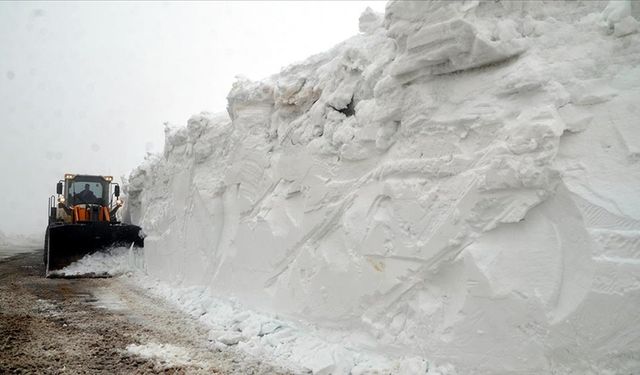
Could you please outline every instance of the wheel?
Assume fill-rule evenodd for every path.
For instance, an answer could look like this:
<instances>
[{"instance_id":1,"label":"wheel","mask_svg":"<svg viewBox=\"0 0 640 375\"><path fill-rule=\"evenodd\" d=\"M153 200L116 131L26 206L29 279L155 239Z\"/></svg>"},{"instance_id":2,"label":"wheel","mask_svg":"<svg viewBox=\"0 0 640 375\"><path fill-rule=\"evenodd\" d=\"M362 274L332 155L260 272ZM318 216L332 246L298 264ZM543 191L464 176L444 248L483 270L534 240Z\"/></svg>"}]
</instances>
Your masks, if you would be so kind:
<instances>
[{"instance_id":1,"label":"wheel","mask_svg":"<svg viewBox=\"0 0 640 375\"><path fill-rule=\"evenodd\" d=\"M45 268L45 274L48 268L49 239L49 229L47 228L45 235L44 245L43 252L43 261Z\"/></svg>"}]
</instances>

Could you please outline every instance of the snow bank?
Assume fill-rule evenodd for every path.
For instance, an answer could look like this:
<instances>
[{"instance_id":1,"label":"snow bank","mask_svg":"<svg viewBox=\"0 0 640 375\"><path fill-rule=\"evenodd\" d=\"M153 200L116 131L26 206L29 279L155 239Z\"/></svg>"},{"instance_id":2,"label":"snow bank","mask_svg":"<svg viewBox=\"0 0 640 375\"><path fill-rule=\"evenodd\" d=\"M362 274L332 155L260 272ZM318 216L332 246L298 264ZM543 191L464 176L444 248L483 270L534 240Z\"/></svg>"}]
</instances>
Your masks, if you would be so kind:
<instances>
[{"instance_id":1,"label":"snow bank","mask_svg":"<svg viewBox=\"0 0 640 375\"><path fill-rule=\"evenodd\" d=\"M133 278L129 280L155 294L173 302L176 306L210 328L208 337L212 350L224 350L228 347L232 346L257 359L285 367L294 373L332 374L349 373L354 375L376 373L401 373L405 374L428 373L433 375L454 374L450 366L437 366L417 356L403 356L399 358L389 358L380 353L347 345L343 341L327 339L327 335L336 334L331 330L323 329L308 323L289 320L285 317L249 309L234 298L216 298L204 286L179 287L154 280L135 273Z\"/></svg>"},{"instance_id":2,"label":"snow bank","mask_svg":"<svg viewBox=\"0 0 640 375\"><path fill-rule=\"evenodd\" d=\"M319 373L357 373L367 362L331 349L331 343L347 350L377 353L388 358L413 357L454 364L460 374L639 371L640 333L637 310L640 305L640 137L638 101L640 94L640 49L636 5L628 2L423 2L389 2L384 17L368 10L359 18L361 34L260 82L238 79L228 95L228 115L193 115L185 128L167 128L165 150L132 173L127 188L129 203L127 215L146 231L145 264L150 275L177 288L197 288L200 297L233 298L246 307L322 329L323 345L304 347L305 354L289 358ZM408 360L393 371L413 373L419 364ZM279 340L270 353L286 348L286 340Z\"/></svg>"}]
</instances>

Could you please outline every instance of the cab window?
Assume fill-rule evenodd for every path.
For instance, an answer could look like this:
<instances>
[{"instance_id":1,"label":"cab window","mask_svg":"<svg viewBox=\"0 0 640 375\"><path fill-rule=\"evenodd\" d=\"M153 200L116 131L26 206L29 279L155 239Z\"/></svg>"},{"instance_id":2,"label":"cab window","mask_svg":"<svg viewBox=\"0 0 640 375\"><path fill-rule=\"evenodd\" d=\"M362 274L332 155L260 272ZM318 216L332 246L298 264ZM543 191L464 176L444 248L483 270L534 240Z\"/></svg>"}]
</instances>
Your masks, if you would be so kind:
<instances>
[{"instance_id":1,"label":"cab window","mask_svg":"<svg viewBox=\"0 0 640 375\"><path fill-rule=\"evenodd\" d=\"M104 189L101 183L93 181L74 181L69 184L68 197L68 201L72 204L104 204Z\"/></svg>"}]
</instances>

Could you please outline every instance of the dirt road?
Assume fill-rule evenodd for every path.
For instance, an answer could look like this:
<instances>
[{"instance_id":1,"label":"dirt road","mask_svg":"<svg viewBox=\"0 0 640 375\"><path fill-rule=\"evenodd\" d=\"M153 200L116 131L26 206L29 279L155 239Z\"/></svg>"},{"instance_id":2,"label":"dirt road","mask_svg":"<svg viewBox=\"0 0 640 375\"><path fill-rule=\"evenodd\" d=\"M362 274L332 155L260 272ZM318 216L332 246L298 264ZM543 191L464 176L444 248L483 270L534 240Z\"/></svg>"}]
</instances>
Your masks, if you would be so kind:
<instances>
[{"instance_id":1,"label":"dirt road","mask_svg":"<svg viewBox=\"0 0 640 375\"><path fill-rule=\"evenodd\" d=\"M0 259L0 373L33 374L135 374L159 373L180 374L202 373L239 374L283 374L288 372L250 358L232 348L216 350L207 338L207 330L196 321L169 306L166 302L148 295L117 278L101 279L44 279L41 261L41 251Z\"/></svg>"}]
</instances>

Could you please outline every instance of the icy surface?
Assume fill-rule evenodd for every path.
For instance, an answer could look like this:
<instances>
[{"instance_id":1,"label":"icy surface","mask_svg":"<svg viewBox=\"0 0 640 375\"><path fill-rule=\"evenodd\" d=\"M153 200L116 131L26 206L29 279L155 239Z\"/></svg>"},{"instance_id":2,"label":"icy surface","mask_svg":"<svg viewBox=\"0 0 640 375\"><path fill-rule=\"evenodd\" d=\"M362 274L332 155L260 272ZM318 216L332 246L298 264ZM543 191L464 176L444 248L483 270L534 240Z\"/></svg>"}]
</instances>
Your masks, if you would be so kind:
<instances>
[{"instance_id":1,"label":"icy surface","mask_svg":"<svg viewBox=\"0 0 640 375\"><path fill-rule=\"evenodd\" d=\"M640 42L637 4L626 2L423 2L389 2L384 17L367 10L359 19L361 33L326 52L289 67L261 82L238 79L228 95L228 114L198 114L182 128L167 127L164 153L148 160L131 175L127 189L129 201L127 216L146 231L144 262L148 274L177 291L194 290L186 306L201 304L204 316L220 312L212 300L235 301L243 308L229 311L229 316L239 315L240 328L214 337L221 343L277 355L284 352L289 360L318 373L365 373L376 368L408 373L434 371L433 361L461 374L528 373L634 373L640 371L640 278L640 109ZM251 328L259 326L239 312L249 310L303 324L302 336L322 338L307 345L278 336L270 347Z\"/></svg>"}]
</instances>

